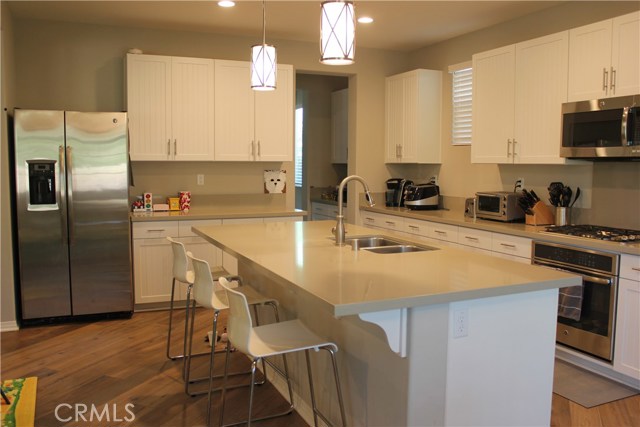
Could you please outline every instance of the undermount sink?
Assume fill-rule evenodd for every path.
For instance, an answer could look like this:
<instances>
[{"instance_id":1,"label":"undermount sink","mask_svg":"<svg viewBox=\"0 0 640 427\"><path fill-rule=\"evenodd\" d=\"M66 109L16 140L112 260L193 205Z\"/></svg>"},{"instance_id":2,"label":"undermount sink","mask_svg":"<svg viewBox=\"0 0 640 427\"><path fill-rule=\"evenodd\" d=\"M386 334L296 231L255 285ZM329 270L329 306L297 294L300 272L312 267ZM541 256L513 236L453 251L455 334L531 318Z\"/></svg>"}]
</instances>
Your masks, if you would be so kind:
<instances>
[{"instance_id":1,"label":"undermount sink","mask_svg":"<svg viewBox=\"0 0 640 427\"><path fill-rule=\"evenodd\" d=\"M356 236L346 238L345 241L352 246L353 250L365 250L376 253L387 254L413 252L419 252L424 251L437 250L437 248L424 245L420 245L405 241L384 236Z\"/></svg>"}]
</instances>

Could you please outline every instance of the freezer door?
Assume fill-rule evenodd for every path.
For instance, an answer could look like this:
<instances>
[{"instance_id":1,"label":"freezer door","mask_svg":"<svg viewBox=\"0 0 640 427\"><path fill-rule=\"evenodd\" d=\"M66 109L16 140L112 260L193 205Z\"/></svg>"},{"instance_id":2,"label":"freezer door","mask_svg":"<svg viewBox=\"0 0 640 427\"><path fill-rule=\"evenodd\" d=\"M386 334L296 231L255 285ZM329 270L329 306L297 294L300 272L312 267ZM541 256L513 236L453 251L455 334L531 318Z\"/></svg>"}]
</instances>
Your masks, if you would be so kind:
<instances>
[{"instance_id":1,"label":"freezer door","mask_svg":"<svg viewBox=\"0 0 640 427\"><path fill-rule=\"evenodd\" d=\"M69 279L69 264L67 240L67 223L65 202L64 111L48 111L16 110L14 123L15 139L16 214L18 233L18 254L20 269L20 282L21 318L25 320L59 316L71 315L71 303Z\"/></svg>"},{"instance_id":2,"label":"freezer door","mask_svg":"<svg viewBox=\"0 0 640 427\"><path fill-rule=\"evenodd\" d=\"M70 263L73 310L74 315L93 314L126 311L132 311L133 303L130 258L128 203L128 146L126 113L94 113L66 112L68 202Z\"/></svg>"}]
</instances>

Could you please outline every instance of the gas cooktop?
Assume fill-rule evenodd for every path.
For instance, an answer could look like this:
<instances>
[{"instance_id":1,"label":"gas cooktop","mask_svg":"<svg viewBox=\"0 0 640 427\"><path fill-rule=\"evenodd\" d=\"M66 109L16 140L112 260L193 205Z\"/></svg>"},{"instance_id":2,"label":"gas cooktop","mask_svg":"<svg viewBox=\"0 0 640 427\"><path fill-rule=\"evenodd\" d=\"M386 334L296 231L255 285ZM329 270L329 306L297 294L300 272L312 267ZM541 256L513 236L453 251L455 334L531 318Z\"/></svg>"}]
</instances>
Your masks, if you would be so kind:
<instances>
[{"instance_id":1,"label":"gas cooktop","mask_svg":"<svg viewBox=\"0 0 640 427\"><path fill-rule=\"evenodd\" d=\"M640 231L638 230L622 229L602 226L590 225L567 225L565 226L551 226L546 228L546 232L573 236L608 241L626 243L640 243Z\"/></svg>"}]
</instances>

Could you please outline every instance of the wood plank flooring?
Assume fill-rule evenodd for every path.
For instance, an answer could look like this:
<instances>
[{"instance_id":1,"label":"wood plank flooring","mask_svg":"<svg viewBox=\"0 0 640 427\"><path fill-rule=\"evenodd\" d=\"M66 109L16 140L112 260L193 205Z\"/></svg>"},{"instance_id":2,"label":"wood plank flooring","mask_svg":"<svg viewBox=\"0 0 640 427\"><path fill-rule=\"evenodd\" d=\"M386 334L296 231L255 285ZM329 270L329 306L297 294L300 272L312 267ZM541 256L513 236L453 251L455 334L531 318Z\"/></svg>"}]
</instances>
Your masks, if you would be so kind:
<instances>
[{"instance_id":1,"label":"wood plank flooring","mask_svg":"<svg viewBox=\"0 0 640 427\"><path fill-rule=\"evenodd\" d=\"M181 378L181 362L168 360L165 356L166 333L168 322L166 311L137 313L130 319L24 328L19 331L1 333L1 378L38 376L38 386L36 417L36 427L66 426L158 426L181 427L204 425L206 414L206 396L189 397L184 392L184 384ZM554 394L551 425L555 427L591 426L596 427L640 426L640 395L588 409ZM248 399L248 387L231 390L225 414L225 423L245 419ZM286 407L286 403L274 388L267 384L257 388L255 412L260 413ZM87 404L88 410L84 417L88 420L92 404L101 413L107 405L110 419L102 412L102 422L95 415L91 423L81 419L61 422L56 419L56 406L60 418L67 419L74 416L73 406ZM207 350L203 337L210 328L210 316L200 311L194 343L197 352ZM262 426L307 426L296 412L290 415L256 424ZM194 376L203 376L207 374L208 357L197 357L194 362ZM234 353L232 370L248 369L249 362L242 354ZM173 342L175 352L181 352L182 324L177 322ZM214 395L214 426L217 422L219 393ZM218 354L216 371L221 373L223 354ZM184 312L179 310L175 319L181 319ZM249 380L247 376L240 376L237 381ZM129 413L126 404L134 404ZM224 325L224 314L219 322Z\"/></svg>"}]
</instances>

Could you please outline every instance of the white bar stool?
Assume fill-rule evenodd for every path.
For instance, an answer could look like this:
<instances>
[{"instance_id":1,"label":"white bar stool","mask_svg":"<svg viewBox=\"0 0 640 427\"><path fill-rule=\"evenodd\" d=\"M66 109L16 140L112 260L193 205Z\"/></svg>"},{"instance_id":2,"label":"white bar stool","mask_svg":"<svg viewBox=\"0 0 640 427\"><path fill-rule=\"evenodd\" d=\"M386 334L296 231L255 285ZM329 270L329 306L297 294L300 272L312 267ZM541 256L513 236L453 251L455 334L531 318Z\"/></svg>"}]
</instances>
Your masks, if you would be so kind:
<instances>
[{"instance_id":1,"label":"white bar stool","mask_svg":"<svg viewBox=\"0 0 640 427\"><path fill-rule=\"evenodd\" d=\"M229 308L227 301L227 295L225 290L216 291L214 282L208 262L193 257L191 253L187 251L187 257L191 260L194 270L193 297L190 325L189 344L186 350L186 365L185 388L186 393L193 396L201 393L190 393L189 384L193 382L190 378L191 357L195 317L195 309L196 303L201 306L214 311L212 329L216 336L218 315L221 310ZM243 285L241 277L237 276L219 277L219 280L223 280L230 287L230 281L237 282L239 286L234 290L242 295L249 304L253 306L257 325L258 323L257 305L268 305L273 308L276 322L280 321L277 307L278 303L275 299L266 297L250 287ZM210 354L209 376L205 378L209 380L208 395L207 425L210 425L211 415L211 392L221 390L212 388L212 382L214 378L222 378L222 375L213 376L215 345L213 341ZM229 342L227 342L227 356L230 351ZM255 375L252 375L252 388L255 380ZM266 377L266 370L264 362L263 368ZM229 374L225 372L225 381ZM243 372L237 374L247 374L251 372Z\"/></svg>"},{"instance_id":2,"label":"white bar stool","mask_svg":"<svg viewBox=\"0 0 640 427\"><path fill-rule=\"evenodd\" d=\"M291 382L289 378L285 355L292 352L305 351L306 362L314 417L314 425L318 427L318 416L328 425L333 425L319 410L316 405L310 361L309 350L325 350L329 353L332 362L342 425L346 427L346 420L344 406L335 354L338 349L335 343L324 340L309 329L299 319L254 327L251 322L248 300L245 295L230 287L228 280L221 276L219 283L226 291L230 310L228 322L228 339L225 366L225 378L223 385L219 425L223 426L229 356L231 345L252 358L249 406L248 420L233 425L246 423L249 427L252 422L268 419L290 414L293 409L293 396ZM255 374L257 363L267 357L283 355L285 371L284 375L288 385L291 408L284 412L252 420L252 411Z\"/></svg>"},{"instance_id":3,"label":"white bar stool","mask_svg":"<svg viewBox=\"0 0 640 427\"><path fill-rule=\"evenodd\" d=\"M188 261L184 244L175 240L170 237L165 238L171 243L173 255L171 295L170 301L169 318L169 323L167 337L166 356L171 360L183 359L186 351L187 344L186 339L188 328L189 310L191 302L191 295L194 279L194 272L189 268ZM182 354L172 355L170 350L171 346L171 340L176 282L184 283L188 285L187 289L185 313L185 336ZM229 274L221 267L213 267L212 274L215 281L221 276ZM208 352L199 354L201 355L208 354Z\"/></svg>"}]
</instances>

